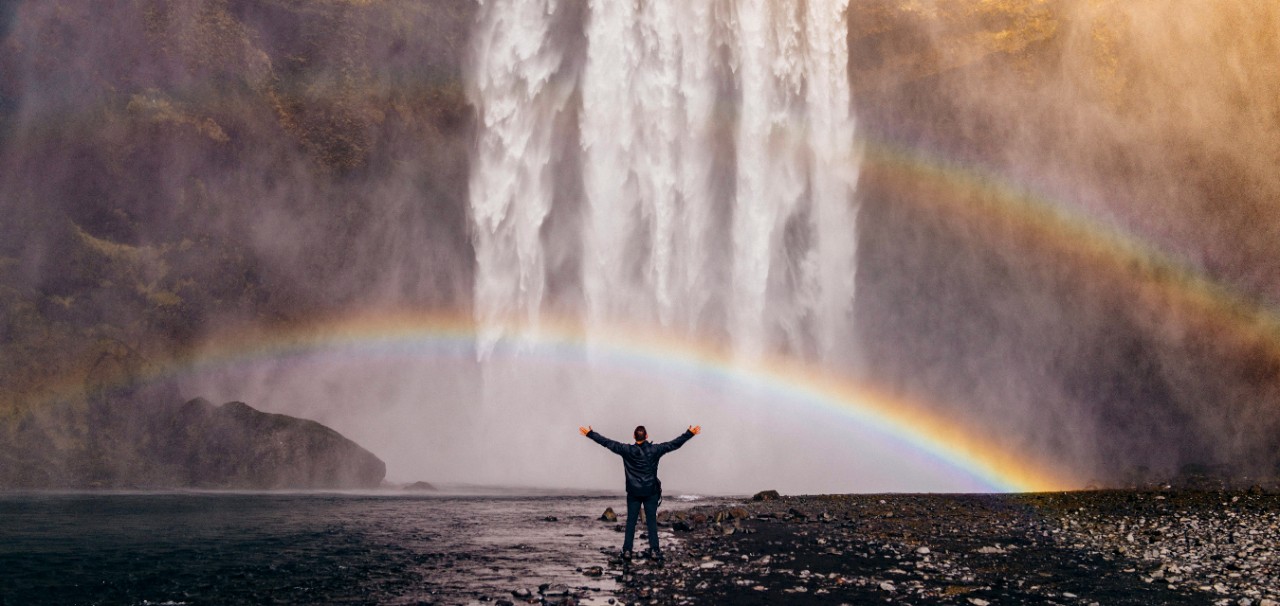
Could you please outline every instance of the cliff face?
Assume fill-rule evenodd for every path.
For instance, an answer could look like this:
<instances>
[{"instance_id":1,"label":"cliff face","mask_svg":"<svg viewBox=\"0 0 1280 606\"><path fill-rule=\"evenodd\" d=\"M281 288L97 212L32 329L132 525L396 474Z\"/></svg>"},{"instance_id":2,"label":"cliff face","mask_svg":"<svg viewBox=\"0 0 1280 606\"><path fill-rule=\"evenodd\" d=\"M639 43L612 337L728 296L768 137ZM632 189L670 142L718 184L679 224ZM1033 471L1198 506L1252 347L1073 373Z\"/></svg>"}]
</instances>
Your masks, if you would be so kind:
<instances>
[{"instance_id":1,"label":"cliff face","mask_svg":"<svg viewBox=\"0 0 1280 606\"><path fill-rule=\"evenodd\" d=\"M183 396L165 388L135 390L102 403L101 394L131 384L195 344L211 326L232 322L273 323L370 304L450 305L470 293L464 198L472 115L464 102L460 74L472 2L123 1L0 1L0 253L0 432L1 486L88 486L347 487L377 485L382 462L322 426L247 412L241 406L172 408ZM420 254L440 263L417 263Z\"/></svg>"},{"instance_id":2,"label":"cliff face","mask_svg":"<svg viewBox=\"0 0 1280 606\"><path fill-rule=\"evenodd\" d=\"M1244 1L1191 6L1154 2L1070 2L1015 0L1000 2L919 3L889 2L856 3L850 19L851 73L862 131L870 143L862 179L857 315L871 378L922 399L1006 446L1041 453L1103 483L1117 483L1207 469L1238 478L1279 475L1280 336L1275 319L1280 251L1269 227L1280 223L1280 177L1268 167L1280 160L1280 72L1274 67L1280 11L1266 3Z\"/></svg>"},{"instance_id":3,"label":"cliff face","mask_svg":"<svg viewBox=\"0 0 1280 606\"><path fill-rule=\"evenodd\" d=\"M211 325L227 320L269 322L374 303L447 308L470 293L465 193L472 117L462 94L461 71L472 2L264 2L148 0L110 3L59 0L0 3L0 214L0 307L0 392L7 403L38 399L47 383L88 371L98 358L127 348L145 359L163 358L198 339Z\"/></svg>"},{"instance_id":4,"label":"cliff face","mask_svg":"<svg viewBox=\"0 0 1280 606\"><path fill-rule=\"evenodd\" d=\"M979 0L952 2L869 1L849 3L850 76L865 153L861 179L856 319L870 379L919 399L1001 445L1058 460L1108 483L1218 464L1240 476L1275 473L1280 431L1280 335L1273 320L1280 281L1280 97L1280 8L1256 0L1172 4L1158 0ZM0 396L10 425L52 423L59 400L89 402L101 385L143 375L224 323L273 324L368 307L469 308L474 264L467 223L468 166L475 128L462 77L475 4L470 1L165 0L0 1L0 310ZM58 439L88 441L90 421L68 421ZM182 398L168 393L138 397L159 407Z\"/></svg>"}]
</instances>

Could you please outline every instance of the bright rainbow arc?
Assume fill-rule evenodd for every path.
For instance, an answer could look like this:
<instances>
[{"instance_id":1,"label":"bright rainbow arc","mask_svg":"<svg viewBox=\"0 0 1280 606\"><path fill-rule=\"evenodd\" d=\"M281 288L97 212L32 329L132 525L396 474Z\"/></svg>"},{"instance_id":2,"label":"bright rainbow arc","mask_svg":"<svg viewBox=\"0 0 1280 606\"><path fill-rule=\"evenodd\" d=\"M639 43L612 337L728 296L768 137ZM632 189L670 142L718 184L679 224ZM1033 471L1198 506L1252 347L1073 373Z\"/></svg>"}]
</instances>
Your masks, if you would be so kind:
<instances>
[{"instance_id":1,"label":"bright rainbow arc","mask_svg":"<svg viewBox=\"0 0 1280 606\"><path fill-rule=\"evenodd\" d=\"M586 360L603 368L618 367L654 375L673 376L732 385L750 385L763 395L800 403L840 415L969 476L995 492L1033 492L1061 490L1077 486L1079 482L1062 471L1027 456L994 447L954 421L903 400L892 398L866 386L777 355L749 363L737 359L726 349L653 331L620 326L588 332L573 322L543 319L535 329L513 329L507 347L500 349L535 358ZM296 327L223 335L192 355L146 373L146 381L174 378L258 360L272 360L341 348L453 356L475 356L476 324L464 314L394 312L343 318Z\"/></svg>"}]
</instances>

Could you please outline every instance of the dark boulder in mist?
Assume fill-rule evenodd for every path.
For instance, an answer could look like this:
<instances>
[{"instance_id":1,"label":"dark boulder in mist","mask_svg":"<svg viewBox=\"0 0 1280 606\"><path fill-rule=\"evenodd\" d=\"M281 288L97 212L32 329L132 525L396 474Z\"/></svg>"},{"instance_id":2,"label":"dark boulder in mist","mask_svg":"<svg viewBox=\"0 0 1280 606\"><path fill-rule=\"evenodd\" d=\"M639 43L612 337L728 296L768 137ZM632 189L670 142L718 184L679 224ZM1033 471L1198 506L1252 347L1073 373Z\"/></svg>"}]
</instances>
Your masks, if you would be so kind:
<instances>
[{"instance_id":1,"label":"dark boulder in mist","mask_svg":"<svg viewBox=\"0 0 1280 606\"><path fill-rule=\"evenodd\" d=\"M422 481L417 481L403 487L403 490L415 492L433 492L438 491L438 488L428 482Z\"/></svg>"},{"instance_id":2,"label":"dark boulder in mist","mask_svg":"<svg viewBox=\"0 0 1280 606\"><path fill-rule=\"evenodd\" d=\"M767 490L756 493L752 498L753 501L763 501L776 500L780 498L780 494L775 490Z\"/></svg>"},{"instance_id":3,"label":"dark boulder in mist","mask_svg":"<svg viewBox=\"0 0 1280 606\"><path fill-rule=\"evenodd\" d=\"M156 489L179 488L231 489L330 489L377 488L385 476L385 462L355 443L320 423L285 415L264 413L238 401L216 406L200 398L176 405L148 405L116 398L89 398L87 402L64 402L27 415L5 427L10 439L0 444L0 488L41 489Z\"/></svg>"},{"instance_id":4,"label":"dark boulder in mist","mask_svg":"<svg viewBox=\"0 0 1280 606\"><path fill-rule=\"evenodd\" d=\"M385 462L332 429L313 421L259 411L241 402L232 402L217 406L197 398L182 405L154 425L158 463L185 475L185 486L269 489L292 488L374 488L380 485L385 475Z\"/></svg>"}]
</instances>

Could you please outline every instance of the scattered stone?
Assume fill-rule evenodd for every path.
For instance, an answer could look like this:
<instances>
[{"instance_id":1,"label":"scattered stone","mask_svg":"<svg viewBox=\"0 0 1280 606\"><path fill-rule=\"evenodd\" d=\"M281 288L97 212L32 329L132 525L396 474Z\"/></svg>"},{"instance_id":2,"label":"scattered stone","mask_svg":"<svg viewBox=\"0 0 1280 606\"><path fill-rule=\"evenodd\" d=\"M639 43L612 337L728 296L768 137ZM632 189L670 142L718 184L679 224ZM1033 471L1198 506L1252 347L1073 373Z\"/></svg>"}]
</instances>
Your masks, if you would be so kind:
<instances>
[{"instance_id":1,"label":"scattered stone","mask_svg":"<svg viewBox=\"0 0 1280 606\"><path fill-rule=\"evenodd\" d=\"M567 586L559 584L544 584L539 587L539 591L543 596L552 597L567 596L571 594L570 590Z\"/></svg>"},{"instance_id":2,"label":"scattered stone","mask_svg":"<svg viewBox=\"0 0 1280 606\"><path fill-rule=\"evenodd\" d=\"M1108 491L1022 495L911 495L876 497L849 495L784 497L733 504L705 504L670 516L671 528L684 531L667 552L672 563L663 568L642 563L618 577L623 602L668 604L737 603L855 604L889 600L900 603L989 605L1057 603L1086 606L1101 603L1079 595L1107 595L1107 604L1202 604L1207 594L1223 606L1275 606L1280 589L1280 497L1276 495L1247 496L1216 493L1185 493L1169 489L1158 494Z\"/></svg>"},{"instance_id":3,"label":"scattered stone","mask_svg":"<svg viewBox=\"0 0 1280 606\"><path fill-rule=\"evenodd\" d=\"M618 521L618 517L612 508L608 507L602 514L599 518L600 521L615 523Z\"/></svg>"},{"instance_id":4,"label":"scattered stone","mask_svg":"<svg viewBox=\"0 0 1280 606\"><path fill-rule=\"evenodd\" d=\"M780 494L775 490L766 490L756 493L752 498L753 501L771 501L780 499Z\"/></svg>"}]
</instances>

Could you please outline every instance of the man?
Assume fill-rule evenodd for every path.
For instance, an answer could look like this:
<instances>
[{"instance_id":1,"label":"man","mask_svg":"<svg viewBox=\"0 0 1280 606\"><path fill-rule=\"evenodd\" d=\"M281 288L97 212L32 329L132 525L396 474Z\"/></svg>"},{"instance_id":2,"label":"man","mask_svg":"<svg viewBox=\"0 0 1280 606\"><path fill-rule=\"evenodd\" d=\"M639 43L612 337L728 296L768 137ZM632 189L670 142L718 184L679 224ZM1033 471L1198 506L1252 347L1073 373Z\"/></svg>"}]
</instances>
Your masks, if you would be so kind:
<instances>
[{"instance_id":1,"label":"man","mask_svg":"<svg viewBox=\"0 0 1280 606\"><path fill-rule=\"evenodd\" d=\"M637 519L641 506L645 511L651 557L660 564L664 560L658 544L656 512L661 499L661 484L657 477L659 459L664 455L679 448L686 442L701 431L700 426L691 426L680 436L670 442L655 444L648 441L647 431L643 425L636 427L633 433L635 444L625 444L611 440L593 431L590 426L578 428L582 434L622 457L625 471L627 498L627 517L622 556L624 562L632 559L633 537Z\"/></svg>"}]
</instances>

